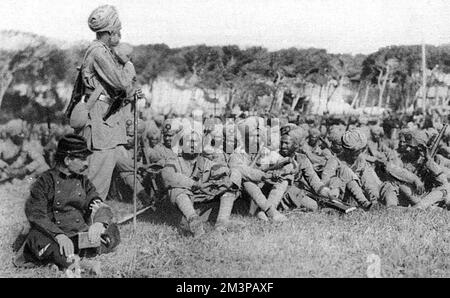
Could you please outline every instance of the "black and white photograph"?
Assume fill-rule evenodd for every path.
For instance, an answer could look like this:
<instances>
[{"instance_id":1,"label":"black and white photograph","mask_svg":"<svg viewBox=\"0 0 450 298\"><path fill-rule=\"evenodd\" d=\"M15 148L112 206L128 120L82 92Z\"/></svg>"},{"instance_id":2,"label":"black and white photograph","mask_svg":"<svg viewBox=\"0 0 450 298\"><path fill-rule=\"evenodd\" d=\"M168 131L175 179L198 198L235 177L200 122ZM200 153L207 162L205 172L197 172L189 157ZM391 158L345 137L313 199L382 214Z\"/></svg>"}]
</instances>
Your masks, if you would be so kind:
<instances>
[{"instance_id":1,"label":"black and white photograph","mask_svg":"<svg viewBox=\"0 0 450 298\"><path fill-rule=\"evenodd\" d=\"M274 279L328 278L450 278L450 40L450 1L444 0L0 0L0 278L127 278L170 279L176 283L167 289L170 294L269 294L281 288Z\"/></svg>"}]
</instances>

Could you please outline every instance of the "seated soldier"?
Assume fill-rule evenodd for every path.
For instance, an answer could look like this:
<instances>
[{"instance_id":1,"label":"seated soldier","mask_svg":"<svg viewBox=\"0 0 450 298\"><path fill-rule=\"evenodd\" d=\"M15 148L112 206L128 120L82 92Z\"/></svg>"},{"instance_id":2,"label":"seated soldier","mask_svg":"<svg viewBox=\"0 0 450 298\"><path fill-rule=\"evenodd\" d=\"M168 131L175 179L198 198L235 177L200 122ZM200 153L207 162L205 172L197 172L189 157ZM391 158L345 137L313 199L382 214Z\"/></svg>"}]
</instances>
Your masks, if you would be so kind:
<instances>
[{"instance_id":1,"label":"seated soldier","mask_svg":"<svg viewBox=\"0 0 450 298\"><path fill-rule=\"evenodd\" d=\"M174 148L174 143L177 136L181 131L183 127L178 127L173 119L168 119L164 121L162 128L163 142L156 145L152 148L146 148L147 150L146 154L148 159L150 163L157 163L164 166L168 159L177 157L177 153L175 153Z\"/></svg>"},{"instance_id":2,"label":"seated soldier","mask_svg":"<svg viewBox=\"0 0 450 298\"><path fill-rule=\"evenodd\" d=\"M340 162L338 168L338 176L344 184L349 196L345 195L343 198L353 205L357 205L367 210L377 204L380 199L381 193L385 196L392 194L391 190L382 191L384 184L377 175L372 165L368 162L368 158L365 153L367 145L366 133L357 129L353 129L344 133L342 137L342 146L343 150L340 156Z\"/></svg>"},{"instance_id":3,"label":"seated soldier","mask_svg":"<svg viewBox=\"0 0 450 298\"><path fill-rule=\"evenodd\" d=\"M376 125L370 127L370 134L371 138L367 141L368 153L369 155L375 158L389 161L396 158L396 154L395 151L388 147L383 138L384 136L384 132L383 127Z\"/></svg>"},{"instance_id":4,"label":"seated soldier","mask_svg":"<svg viewBox=\"0 0 450 298\"><path fill-rule=\"evenodd\" d=\"M312 164L316 172L321 172L326 161L324 154L322 151L321 146L320 148L321 143L320 139L321 133L318 128L309 128L309 134L307 138L307 142L302 142L299 148L300 152L306 155Z\"/></svg>"},{"instance_id":5,"label":"seated soldier","mask_svg":"<svg viewBox=\"0 0 450 298\"><path fill-rule=\"evenodd\" d=\"M260 132L260 127L258 119L255 117L249 117L240 123L238 127L243 137L243 147L239 146L235 149L229 158L229 165L232 170L239 172L242 178L242 189L245 194L249 195L252 201L261 211L256 213L259 218L265 220L269 218L274 221L285 221L288 219L276 209L275 204L271 204L263 193L261 187L265 184L265 180L272 178L272 173L266 173L257 166L263 150L269 150L261 145L261 140L258 140ZM256 212L256 208L251 208L250 213ZM275 187L273 191L277 191ZM277 178L276 173L274 178Z\"/></svg>"},{"instance_id":6,"label":"seated soldier","mask_svg":"<svg viewBox=\"0 0 450 298\"><path fill-rule=\"evenodd\" d=\"M219 201L220 205L215 227L218 230L223 230L235 223L230 218L231 213L237 192L240 186L240 177L235 181L231 181L230 170L226 164L211 160L204 157L199 154L202 152L200 135L196 132L191 130L183 131L183 136L181 144L183 147L181 154L175 158L171 158L167 161L165 166L161 173L164 184L168 191L170 202L175 205L182 214L185 222L187 221L187 230L197 237L204 235L203 221L197 213L195 208L207 203L215 201Z\"/></svg>"},{"instance_id":7,"label":"seated soldier","mask_svg":"<svg viewBox=\"0 0 450 298\"><path fill-rule=\"evenodd\" d=\"M6 133L7 139L0 143L0 172L0 176L4 178L0 180L9 180L13 178L17 178L22 179L27 176L35 177L50 169L46 161L45 161L43 149L40 144L32 143L25 139L25 123L19 119L15 119L6 124Z\"/></svg>"},{"instance_id":8,"label":"seated soldier","mask_svg":"<svg viewBox=\"0 0 450 298\"><path fill-rule=\"evenodd\" d=\"M428 143L428 138L424 131L418 130L403 130L400 134L400 141L398 151L400 155L400 160L396 163L385 163L385 170L389 178L389 186L398 193L398 197L393 197L389 204L394 206L399 205L407 206L411 204L418 208L426 208L435 205L448 208L450 205L450 201L448 197L449 185L446 174L442 167L437 164L429 154Z\"/></svg>"},{"instance_id":9,"label":"seated soldier","mask_svg":"<svg viewBox=\"0 0 450 298\"><path fill-rule=\"evenodd\" d=\"M324 185L314 170L313 166L307 156L303 154L297 153L298 147L304 140L306 134L302 129L295 125L288 125L281 128L281 144L280 153L283 159L289 158L289 162L277 173L280 178L278 185L278 198L275 193L273 202L277 207L280 202L283 208L304 208L308 211L318 211L318 203L307 194L314 193L330 199L337 199L339 193L335 191L334 192ZM284 190L283 194L281 190ZM272 201L269 197L271 203Z\"/></svg>"},{"instance_id":10,"label":"seated soldier","mask_svg":"<svg viewBox=\"0 0 450 298\"><path fill-rule=\"evenodd\" d=\"M56 162L55 167L42 174L31 187L30 194L25 206L25 213L30 223L31 228L23 248L23 256L26 261L40 264L55 263L59 268L66 269L75 261L75 254L88 257L111 252L120 242L119 228L112 222L113 214L109 207L102 202L93 185L86 176L88 166L87 157L92 153L87 147L85 139L78 135L70 134L59 140L55 158ZM91 248L79 248L79 237L81 232L87 232Z\"/></svg>"}]
</instances>

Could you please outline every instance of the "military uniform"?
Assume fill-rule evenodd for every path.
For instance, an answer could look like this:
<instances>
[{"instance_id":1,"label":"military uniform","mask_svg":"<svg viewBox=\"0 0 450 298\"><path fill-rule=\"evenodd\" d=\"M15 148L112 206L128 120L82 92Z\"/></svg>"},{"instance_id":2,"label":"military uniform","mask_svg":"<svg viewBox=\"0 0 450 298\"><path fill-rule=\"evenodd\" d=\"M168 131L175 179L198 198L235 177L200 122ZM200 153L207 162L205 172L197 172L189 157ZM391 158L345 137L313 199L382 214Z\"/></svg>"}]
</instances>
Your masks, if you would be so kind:
<instances>
[{"instance_id":1,"label":"military uniform","mask_svg":"<svg viewBox=\"0 0 450 298\"><path fill-rule=\"evenodd\" d=\"M33 177L41 174L50 168L49 167L45 160L42 146L39 141L35 140L30 141L22 139L19 144L14 143L11 138L16 137L23 133L23 127L18 122L10 123L8 130L7 131L8 139L0 141L0 156L1 160L0 163L1 179L6 179L11 178L11 175L19 177L23 177L27 175L33 176Z\"/></svg>"},{"instance_id":2,"label":"military uniform","mask_svg":"<svg viewBox=\"0 0 450 298\"><path fill-rule=\"evenodd\" d=\"M91 157L88 177L96 187L100 197L105 200L111 183L112 173L122 155L120 147L127 144L126 131L126 111L120 107L106 119L103 119L106 115L115 98L119 96L122 100L132 97L135 91L132 78L119 63L111 49L105 44L99 40L95 40L88 47L81 69L82 80L86 90L85 98L89 98L92 93L100 91L100 95L95 101L89 112L89 117L82 133L93 152ZM89 27L95 32L107 31L108 27L110 31L120 30L121 26L115 9L110 9L108 5L106 8L99 8L94 11L89 18Z\"/></svg>"},{"instance_id":3,"label":"military uniform","mask_svg":"<svg viewBox=\"0 0 450 298\"><path fill-rule=\"evenodd\" d=\"M69 267L70 263L66 256L62 255L55 237L63 233L74 243L75 253L84 253L93 254L109 252L116 246L120 240L117 227L112 223L113 215L111 209L103 203L93 213L90 208L93 202L102 202L93 185L86 176L78 174L68 174L57 168L53 168L41 175L31 187L30 194L25 206L25 213L30 223L31 228L23 250L24 256L27 261L42 263L52 262L63 268ZM88 251L78 249L78 233L88 231L90 225L97 222L103 223L106 227L105 236L109 237L109 244L103 245L96 249ZM59 143L58 151L67 154L87 154L77 149L83 146L71 145L82 142L70 134Z\"/></svg>"},{"instance_id":4,"label":"military uniform","mask_svg":"<svg viewBox=\"0 0 450 298\"><path fill-rule=\"evenodd\" d=\"M211 160L195 153L193 147L191 147L191 157L186 159L184 153L177 157L169 159L161 172L162 179L167 190L171 203L175 204L184 216L191 232L196 236L198 236L204 233L201 222L196 211L194 209L195 205L200 205L214 201L220 200L220 205L216 223L216 228L225 227L230 223L229 217L241 183L241 176L232 175L230 170L226 164Z\"/></svg>"},{"instance_id":5,"label":"military uniform","mask_svg":"<svg viewBox=\"0 0 450 298\"><path fill-rule=\"evenodd\" d=\"M401 155L401 159L394 163L390 163L386 164L386 171L390 187L397 192L398 197L391 200L390 205L407 205L411 204L421 208L425 208L434 205L444 206L449 205L448 193L450 188L445 170L433 160L429 159L425 155L414 156L415 160L407 159L405 155ZM429 141L424 131L403 131L401 135L402 143L416 148L420 146L426 146ZM423 195L422 191L426 192Z\"/></svg>"},{"instance_id":6,"label":"military uniform","mask_svg":"<svg viewBox=\"0 0 450 298\"><path fill-rule=\"evenodd\" d=\"M331 188L339 189L344 198L343 201L352 205L360 206L366 208L378 203L380 199L383 183L377 175L373 167L368 161L367 155L363 152L367 145L367 139L366 132L357 129L353 129L342 134L341 142L345 155L341 154L342 157L347 157L342 159L334 158L329 158L322 174L322 178L325 183L329 184ZM391 193L387 192L384 195Z\"/></svg>"}]
</instances>

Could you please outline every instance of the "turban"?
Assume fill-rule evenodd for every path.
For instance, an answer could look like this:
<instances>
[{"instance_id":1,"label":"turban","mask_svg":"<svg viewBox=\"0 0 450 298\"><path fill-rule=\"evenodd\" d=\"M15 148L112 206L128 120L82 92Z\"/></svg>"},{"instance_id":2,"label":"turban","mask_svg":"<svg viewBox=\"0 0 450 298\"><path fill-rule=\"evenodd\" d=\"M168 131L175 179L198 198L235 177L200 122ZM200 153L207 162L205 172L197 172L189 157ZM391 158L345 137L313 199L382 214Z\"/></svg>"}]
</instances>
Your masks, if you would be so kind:
<instances>
[{"instance_id":1,"label":"turban","mask_svg":"<svg viewBox=\"0 0 450 298\"><path fill-rule=\"evenodd\" d=\"M14 120L10 120L5 126L5 130L9 135L13 136L17 136L22 133L24 132L24 128L26 124L25 122L20 119L12 119Z\"/></svg>"},{"instance_id":2,"label":"turban","mask_svg":"<svg viewBox=\"0 0 450 298\"><path fill-rule=\"evenodd\" d=\"M345 132L345 127L340 125L335 125L331 127L329 132L328 134L328 138L332 143L341 144L342 142L342 137Z\"/></svg>"},{"instance_id":3,"label":"turban","mask_svg":"<svg viewBox=\"0 0 450 298\"><path fill-rule=\"evenodd\" d=\"M164 115L155 115L153 118L153 119L157 126L160 126L158 127L162 126L162 125L165 120Z\"/></svg>"},{"instance_id":4,"label":"turban","mask_svg":"<svg viewBox=\"0 0 450 298\"><path fill-rule=\"evenodd\" d=\"M321 135L321 134L320 130L316 128L312 128L311 130L310 128L309 135L312 137L320 137Z\"/></svg>"},{"instance_id":5,"label":"turban","mask_svg":"<svg viewBox=\"0 0 450 298\"><path fill-rule=\"evenodd\" d=\"M295 143L295 144L299 145L306 138L307 134L307 132L303 129L293 124L289 124L282 127L280 133L281 131L281 136L287 135L291 137Z\"/></svg>"},{"instance_id":6,"label":"turban","mask_svg":"<svg viewBox=\"0 0 450 298\"><path fill-rule=\"evenodd\" d=\"M121 29L121 23L119 19L118 13L115 7L110 5L102 5L94 10L90 15L88 19L88 24L90 29L96 33L99 32L113 31L117 31Z\"/></svg>"},{"instance_id":7,"label":"turban","mask_svg":"<svg viewBox=\"0 0 450 298\"><path fill-rule=\"evenodd\" d=\"M428 142L428 138L427 133L421 130L410 130L405 132L404 131L403 135L405 142L410 146L420 146L418 145L426 146Z\"/></svg>"},{"instance_id":8,"label":"turban","mask_svg":"<svg viewBox=\"0 0 450 298\"><path fill-rule=\"evenodd\" d=\"M148 125L146 134L147 138L159 138L161 134L161 132L160 130L155 124L151 123L152 124Z\"/></svg>"},{"instance_id":9,"label":"turban","mask_svg":"<svg viewBox=\"0 0 450 298\"><path fill-rule=\"evenodd\" d=\"M371 127L371 133L375 135L384 135L384 131L382 127L378 125L375 125Z\"/></svg>"},{"instance_id":10,"label":"turban","mask_svg":"<svg viewBox=\"0 0 450 298\"><path fill-rule=\"evenodd\" d=\"M357 151L362 149L366 147L367 143L367 138L365 134L361 130L357 129L353 129L344 133L342 137L342 144L343 148L353 151Z\"/></svg>"}]
</instances>

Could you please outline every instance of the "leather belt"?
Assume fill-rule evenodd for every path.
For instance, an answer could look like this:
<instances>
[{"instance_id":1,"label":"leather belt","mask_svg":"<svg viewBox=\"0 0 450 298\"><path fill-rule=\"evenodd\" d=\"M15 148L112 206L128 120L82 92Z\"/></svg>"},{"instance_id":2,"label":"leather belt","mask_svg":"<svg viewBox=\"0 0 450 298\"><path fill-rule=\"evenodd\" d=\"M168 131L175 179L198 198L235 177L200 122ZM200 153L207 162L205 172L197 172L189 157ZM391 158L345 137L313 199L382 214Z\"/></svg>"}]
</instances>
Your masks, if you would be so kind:
<instances>
[{"instance_id":1,"label":"leather belt","mask_svg":"<svg viewBox=\"0 0 450 298\"><path fill-rule=\"evenodd\" d=\"M112 104L113 103L113 99L108 96L106 96L102 94L101 94L98 99L99 100L104 102L108 104Z\"/></svg>"}]
</instances>

